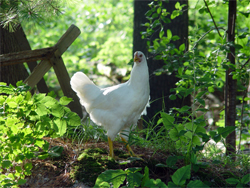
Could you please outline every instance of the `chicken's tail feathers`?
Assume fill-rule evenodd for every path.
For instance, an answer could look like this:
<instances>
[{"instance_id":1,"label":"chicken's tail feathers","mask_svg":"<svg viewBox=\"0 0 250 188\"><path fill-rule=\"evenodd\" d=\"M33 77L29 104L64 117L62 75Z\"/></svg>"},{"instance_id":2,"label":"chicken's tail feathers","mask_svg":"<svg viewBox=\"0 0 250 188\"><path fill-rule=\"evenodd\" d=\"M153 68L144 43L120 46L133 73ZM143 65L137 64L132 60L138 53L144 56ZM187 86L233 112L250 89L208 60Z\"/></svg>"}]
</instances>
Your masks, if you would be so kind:
<instances>
[{"instance_id":1,"label":"chicken's tail feathers","mask_svg":"<svg viewBox=\"0 0 250 188\"><path fill-rule=\"evenodd\" d=\"M88 112L88 108L92 103L100 94L101 93L100 88L95 85L85 74L81 72L76 72L71 79L70 83L72 88L76 93L79 98L82 105L85 106L85 107Z\"/></svg>"},{"instance_id":2,"label":"chicken's tail feathers","mask_svg":"<svg viewBox=\"0 0 250 188\"><path fill-rule=\"evenodd\" d=\"M70 82L72 89L76 92L80 90L80 88L82 88L85 86L83 85L89 84L93 84L94 86L94 84L84 73L80 72L76 72L72 77Z\"/></svg>"}]
</instances>

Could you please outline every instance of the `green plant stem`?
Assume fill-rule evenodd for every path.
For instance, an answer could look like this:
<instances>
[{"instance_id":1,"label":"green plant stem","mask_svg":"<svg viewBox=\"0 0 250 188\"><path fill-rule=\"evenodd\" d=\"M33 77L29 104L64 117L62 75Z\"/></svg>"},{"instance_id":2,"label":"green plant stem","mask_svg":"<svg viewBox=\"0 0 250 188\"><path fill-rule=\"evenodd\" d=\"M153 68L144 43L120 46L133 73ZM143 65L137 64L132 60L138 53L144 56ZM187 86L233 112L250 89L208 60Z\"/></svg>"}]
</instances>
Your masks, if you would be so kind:
<instances>
[{"instance_id":1,"label":"green plant stem","mask_svg":"<svg viewBox=\"0 0 250 188\"><path fill-rule=\"evenodd\" d=\"M197 41L191 50L195 50L194 49L200 40L201 40L209 33L213 30L216 29L221 29L225 31L226 30L222 27L217 27L219 28L212 28L203 34ZM187 50L187 52L188 52L188 51Z\"/></svg>"},{"instance_id":2,"label":"green plant stem","mask_svg":"<svg viewBox=\"0 0 250 188\"><path fill-rule=\"evenodd\" d=\"M191 113L192 125L192 137L190 141L190 145L188 153L189 159L191 159L191 153L192 149L193 137L194 131L193 133L194 121L194 112ZM193 75L194 81L194 85L193 100L195 97L195 86L196 88L195 81L196 83L195 77L196 79L195 74L195 70L194 59L192 59L192 62L194 71ZM194 104L193 105L194 107Z\"/></svg>"},{"instance_id":3,"label":"green plant stem","mask_svg":"<svg viewBox=\"0 0 250 188\"><path fill-rule=\"evenodd\" d=\"M242 132L242 128L244 124L243 122L244 108L244 99L246 96L248 92L248 90L247 88L244 92L243 97L243 101L242 99L243 103L242 101L241 115L240 120L241 121L240 126L240 132L239 139L238 150L238 154L240 152L240 148L241 138Z\"/></svg>"},{"instance_id":4,"label":"green plant stem","mask_svg":"<svg viewBox=\"0 0 250 188\"><path fill-rule=\"evenodd\" d=\"M216 29L220 37L222 37L222 35L221 35L217 26L211 12L205 0L204 1L204 2L212 19Z\"/></svg>"},{"instance_id":5,"label":"green plant stem","mask_svg":"<svg viewBox=\"0 0 250 188\"><path fill-rule=\"evenodd\" d=\"M250 56L248 59L241 68L241 71L250 61Z\"/></svg>"}]
</instances>

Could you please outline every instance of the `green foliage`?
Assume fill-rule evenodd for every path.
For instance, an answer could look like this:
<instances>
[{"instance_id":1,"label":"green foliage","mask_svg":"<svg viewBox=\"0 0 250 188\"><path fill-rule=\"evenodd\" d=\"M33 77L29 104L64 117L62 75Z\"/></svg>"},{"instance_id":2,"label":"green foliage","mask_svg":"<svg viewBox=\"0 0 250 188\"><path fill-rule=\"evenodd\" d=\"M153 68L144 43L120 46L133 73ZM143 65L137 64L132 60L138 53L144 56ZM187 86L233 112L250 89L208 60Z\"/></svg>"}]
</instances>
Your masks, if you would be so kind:
<instances>
[{"instance_id":1,"label":"green foliage","mask_svg":"<svg viewBox=\"0 0 250 188\"><path fill-rule=\"evenodd\" d=\"M166 113L162 112L161 115L161 119L159 119L158 124L162 122L164 126L165 127L161 128L166 130L167 134L166 136L170 138L171 140L175 142L176 146L175 144L176 149L183 152L187 151L187 153L189 156L193 150L195 152L203 149L204 143L202 145L201 140L206 143L209 139L209 137L207 134L205 129L206 123L203 116L198 117L198 118L191 122L187 122L183 124L175 123L175 118ZM187 114L189 108L185 106L180 109L176 109L180 112L186 112Z\"/></svg>"},{"instance_id":2,"label":"green foliage","mask_svg":"<svg viewBox=\"0 0 250 188\"><path fill-rule=\"evenodd\" d=\"M65 97L62 98L58 101L49 95L45 97L45 94L34 94L33 97L29 91L26 91L30 88L21 82L16 83L17 87L11 85L7 87L5 83L0 84L0 109L0 150L1 154L0 159L0 185L4 187L17 186L25 183L24 177L31 174L32 165L31 160L36 157L43 159L49 156L55 157L60 156L63 148L61 147L54 147L49 150L49 143L43 140L43 136L60 137L64 135L69 125L74 126L78 126L80 123L80 118L76 114L72 112L65 106L72 100Z\"/></svg>"},{"instance_id":3,"label":"green foliage","mask_svg":"<svg viewBox=\"0 0 250 188\"><path fill-rule=\"evenodd\" d=\"M168 182L168 187L182 187L185 185L188 187L209 187L201 181L199 180L192 181L192 180L187 183L188 182L186 181L191 179L191 174L192 170L196 172L200 169L198 168L207 168L209 164L198 162L196 156L193 152L190 160L191 162L191 164L190 165L184 166L178 169L178 168L176 165L177 161L182 159L185 157L181 156L169 156L166 161L166 165L164 164L158 164L155 166L160 167L166 167L174 169L177 169L175 173L172 176L172 182Z\"/></svg>"},{"instance_id":4,"label":"green foliage","mask_svg":"<svg viewBox=\"0 0 250 188\"><path fill-rule=\"evenodd\" d=\"M36 23L40 23L45 20L47 21L52 19L55 15L59 15L61 12L61 7L64 3L63 1L53 0L47 1L49 0L31 1L26 0L20 1L21 0L16 1L2 0L0 6L0 20L1 26L2 26L12 32L13 31L18 27L20 23L27 22Z\"/></svg>"},{"instance_id":5,"label":"green foliage","mask_svg":"<svg viewBox=\"0 0 250 188\"><path fill-rule=\"evenodd\" d=\"M243 178L242 176L242 179L230 178L226 179L226 182L233 185L236 185L236 187L242 187L249 183L250 181L250 174L246 174Z\"/></svg>"},{"instance_id":6,"label":"green foliage","mask_svg":"<svg viewBox=\"0 0 250 188\"><path fill-rule=\"evenodd\" d=\"M245 38L250 35L248 28L243 35L236 34L236 45L227 42L225 37L221 37L227 33L222 34L214 28L209 30L214 24L211 19L208 23L203 21L206 17L210 17L209 13L205 15L208 9L219 10L213 14L213 20L222 15L226 18L225 9L221 10L220 6L214 6L216 2L209 2L207 8L204 2L191 3L191 8L195 5L194 10L188 9L192 12L199 10L198 17L194 13L197 27L193 27L190 32L193 35L190 38L190 50L188 51L184 43L177 48L171 42L178 39L178 36L173 36L171 30L164 30L165 25L171 22L171 19L182 14L183 9L186 5L181 5L178 1L175 6L176 10L171 13L166 10L162 1L152 1L149 5L151 8L145 15L148 20L144 25L147 30L141 32L143 38L147 40L148 51L155 55L155 60L162 60L165 64L162 68L156 71L155 75L165 74L166 73L171 74L175 72L176 76L180 79L176 84L177 87L170 90L174 93L168 97L172 100L179 98L184 98L191 94L193 103L191 107L185 106L179 109L174 107L170 113L161 113L161 118L157 124L163 123L164 127L163 129L167 130L169 138L176 142L176 148L187 152L187 157L190 158L192 150L195 152L201 150L206 142L211 138L218 142L227 137L231 133L238 127L219 127L216 131L210 131L208 136L206 129L204 127L207 125L204 114L210 110L208 105L205 100L206 96L215 92L213 91L222 91L225 80L225 73L228 68L235 70L232 74L234 78L238 80L239 86L239 91L245 91L247 87L249 75L246 73L247 69L245 69L247 59L249 55L249 41L245 43L246 46L241 45L237 37L240 39L248 40ZM241 54L236 58L237 64L236 66L227 62L226 55L229 51L229 47L233 45L236 49L236 54ZM244 24L237 23L237 34L241 31L240 27L248 26L249 22L245 24L249 18L245 16L239 16L240 21L244 20ZM246 2L243 1L238 4L237 10L243 10ZM155 38L151 43L151 37L159 32L159 38ZM220 22L220 28L226 27L228 23ZM190 21L190 25L193 26L194 22ZM201 138L204 143L201 146ZM243 125L238 124L239 128ZM227 4L224 5L227 9ZM214 30L214 33L209 33ZM245 115L241 114L242 118Z\"/></svg>"},{"instance_id":7,"label":"green foliage","mask_svg":"<svg viewBox=\"0 0 250 188\"><path fill-rule=\"evenodd\" d=\"M149 4L150 10L144 14L149 21L141 25L147 27L141 33L143 39L147 40L147 45L149 53L155 54L155 59L158 60L162 59L166 63L161 70L157 70L154 74L159 75L167 71L171 72L181 65L182 57L186 48L185 44L182 44L179 49L174 46L172 42L180 39L178 35L173 35L170 29L165 29L167 24L171 23L171 20L183 14L184 9L187 5L185 4L181 5L178 1L175 6L176 10L171 13L167 11L166 6L167 3L162 1L153 1ZM159 37L151 41L151 37L159 32ZM175 63L169 63L173 61Z\"/></svg>"},{"instance_id":8,"label":"green foliage","mask_svg":"<svg viewBox=\"0 0 250 188\"><path fill-rule=\"evenodd\" d=\"M149 5L151 9L145 14L148 21L142 25L146 27L141 33L143 38L147 40L148 51L154 55L156 60L161 60L165 63L161 69L155 71L154 75L169 74L174 74L180 79L176 84L176 88L170 89L173 93L168 97L172 100L179 98L184 98L191 95L193 103L192 106L184 106L180 108L173 107L169 113L161 112L161 117L156 125L163 125L158 131L174 142L176 150L180 151L185 157L185 162L187 166L178 169L172 177L173 182L169 182L168 187L174 187L183 186L184 184L188 187L207 187L199 180L191 181L187 184L186 180L190 179L191 168L195 173L201 168L207 168L209 164L198 162L197 155L203 149L205 144L212 138L216 143L224 139L232 132L238 129L242 129L243 124L238 123L236 127L223 125L212 131L208 132L205 128L208 124L205 118L205 114L210 110L209 105L205 100L208 95L212 94L216 91L222 92L225 81L225 73L230 67L233 71L233 79L237 79L239 88L238 91L247 91L249 75L245 66L249 67L249 49L250 45L249 40L249 19L247 14L242 14L236 24L236 44L226 42L226 32L227 23L223 20L227 20L227 3L217 2L211 1L207 3L208 7L201 1L195 3L191 2L191 9L189 9L191 17L190 28L189 51L184 43L178 47L174 46L172 42L180 38L173 35L170 29L164 29L169 22L177 16L181 15L185 5L181 6L178 1L175 5L176 10L168 13L162 1L152 1ZM236 58L237 64L235 65L229 63L226 58L229 49L232 45L235 47L237 56ZM176 169L177 156L172 156L167 159L166 164L158 164L157 166L167 167ZM237 11L241 10L248 11L245 6L249 6L246 1L242 1L238 4ZM243 122L243 117L248 116L243 108L237 111ZM220 20L218 30L214 26L212 19ZM213 19L208 13L212 8ZM244 126L249 129L249 124ZM159 32L159 38L155 37ZM209 19L208 23L203 21ZM246 96L241 98L242 102ZM225 6L224 10L220 6ZM244 108L247 109L243 102ZM194 23L192 19L196 19ZM244 34L240 34L244 30ZM249 134L249 130L245 133Z\"/></svg>"},{"instance_id":9,"label":"green foliage","mask_svg":"<svg viewBox=\"0 0 250 188\"><path fill-rule=\"evenodd\" d=\"M166 165L164 164L162 164L160 163L155 166L160 167L166 167L174 169L175 169L179 168L176 166L177 161L184 158L183 156L169 156L166 161Z\"/></svg>"},{"instance_id":10,"label":"green foliage","mask_svg":"<svg viewBox=\"0 0 250 188\"><path fill-rule=\"evenodd\" d=\"M90 75L96 74L106 75L112 80L114 66L120 68L131 69L131 67L127 65L132 57L132 42L133 28L131 27L133 24L133 1L119 0L115 1L111 0L99 0L89 1L85 0L83 1L76 1L76 3L69 3L64 9L63 14L54 21L48 22L36 27L31 23L27 23L23 24L24 29L31 46L34 49L49 47L55 45L58 40L71 24L75 24L81 31L80 35L63 55L64 62L71 77L75 72L80 71ZM56 92L59 88L58 82L55 82L56 78L52 69L45 75L45 79L50 88ZM104 64L110 66L109 68L113 68L111 72L104 72L100 70L98 64ZM62 96L60 92L58 96Z\"/></svg>"},{"instance_id":11,"label":"green foliage","mask_svg":"<svg viewBox=\"0 0 250 188\"><path fill-rule=\"evenodd\" d=\"M180 168L173 174L172 179L173 183L177 186L181 186L185 184L186 183L186 179L190 179L191 175L191 165L188 165Z\"/></svg>"},{"instance_id":12,"label":"green foliage","mask_svg":"<svg viewBox=\"0 0 250 188\"><path fill-rule=\"evenodd\" d=\"M155 179L149 179L149 171L148 167L145 167L144 174L143 176L139 171L143 170L141 169L143 168L128 168L124 170L119 169L117 170L107 170L98 176L94 187L113 187L117 188L124 183L125 179L126 181L126 186L124 187L168 187L159 179L153 180ZM109 185L112 184L113 186Z\"/></svg>"}]
</instances>

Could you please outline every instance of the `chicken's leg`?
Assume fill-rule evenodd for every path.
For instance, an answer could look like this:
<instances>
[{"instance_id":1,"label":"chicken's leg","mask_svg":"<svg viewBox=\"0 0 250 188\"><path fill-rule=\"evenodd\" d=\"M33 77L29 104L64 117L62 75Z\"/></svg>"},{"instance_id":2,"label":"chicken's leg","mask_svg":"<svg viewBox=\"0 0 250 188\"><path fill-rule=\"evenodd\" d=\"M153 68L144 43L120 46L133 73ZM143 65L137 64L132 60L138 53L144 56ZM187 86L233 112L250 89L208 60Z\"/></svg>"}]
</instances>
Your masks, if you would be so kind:
<instances>
[{"instance_id":1,"label":"chicken's leg","mask_svg":"<svg viewBox=\"0 0 250 188\"><path fill-rule=\"evenodd\" d=\"M121 135L120 137L123 142L125 142L126 147L130 155L130 156L134 157L135 155L133 151L129 145L126 139L124 139Z\"/></svg>"},{"instance_id":2,"label":"chicken's leg","mask_svg":"<svg viewBox=\"0 0 250 188\"><path fill-rule=\"evenodd\" d=\"M111 137L108 137L109 149L110 151L109 156L113 158L114 158L114 154L113 145L113 141L109 138Z\"/></svg>"}]
</instances>

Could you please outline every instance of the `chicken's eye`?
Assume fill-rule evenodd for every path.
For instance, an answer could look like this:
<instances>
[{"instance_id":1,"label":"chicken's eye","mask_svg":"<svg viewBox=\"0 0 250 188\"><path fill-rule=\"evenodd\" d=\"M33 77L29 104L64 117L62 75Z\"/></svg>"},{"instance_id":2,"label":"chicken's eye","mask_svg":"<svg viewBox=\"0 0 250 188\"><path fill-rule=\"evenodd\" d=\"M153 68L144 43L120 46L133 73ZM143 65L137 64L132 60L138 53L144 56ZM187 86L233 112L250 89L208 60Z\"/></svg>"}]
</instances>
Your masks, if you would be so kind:
<instances>
[{"instance_id":1,"label":"chicken's eye","mask_svg":"<svg viewBox=\"0 0 250 188\"><path fill-rule=\"evenodd\" d=\"M142 57L142 53L141 55L138 57Z\"/></svg>"}]
</instances>

